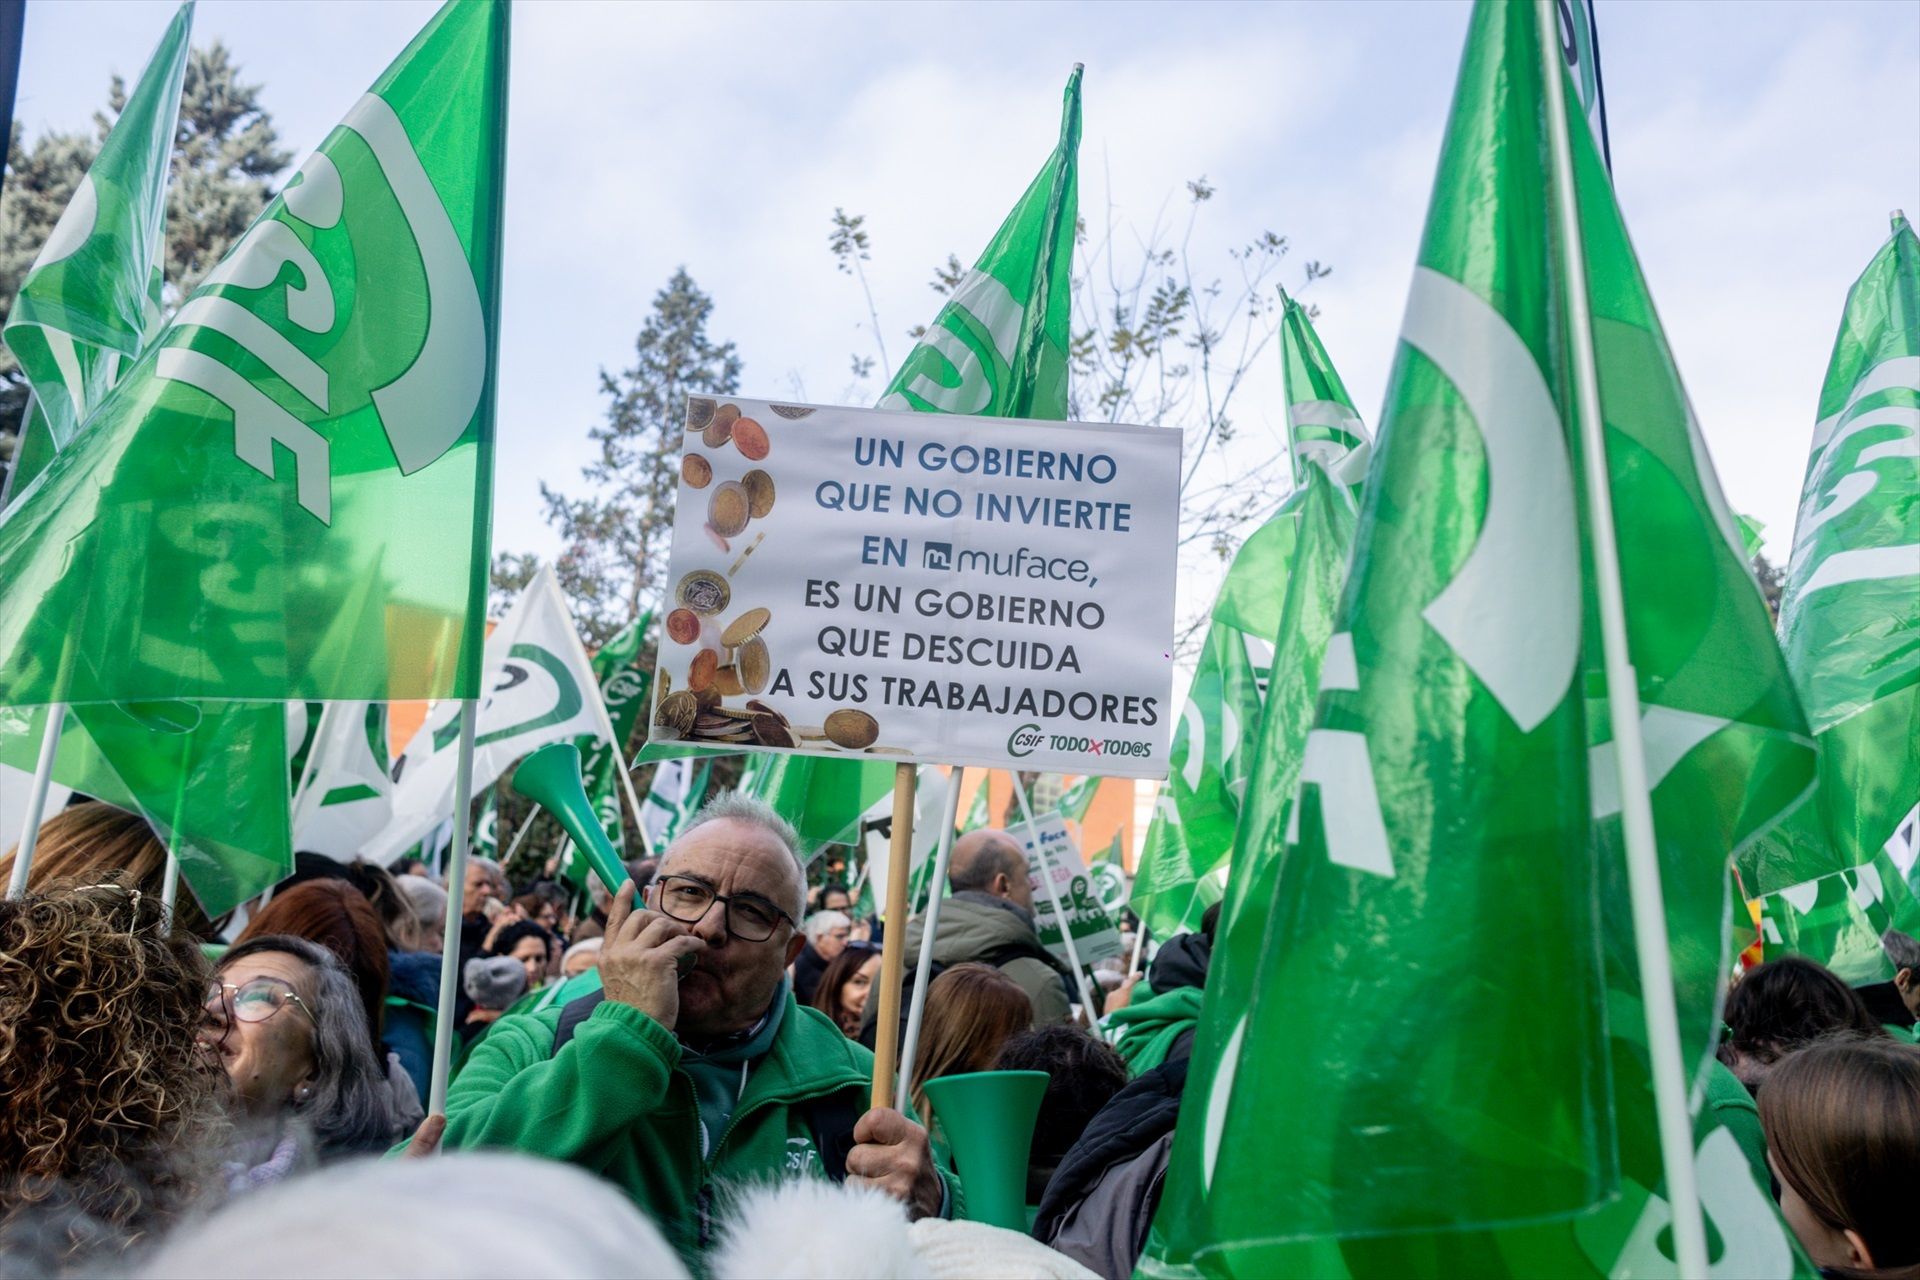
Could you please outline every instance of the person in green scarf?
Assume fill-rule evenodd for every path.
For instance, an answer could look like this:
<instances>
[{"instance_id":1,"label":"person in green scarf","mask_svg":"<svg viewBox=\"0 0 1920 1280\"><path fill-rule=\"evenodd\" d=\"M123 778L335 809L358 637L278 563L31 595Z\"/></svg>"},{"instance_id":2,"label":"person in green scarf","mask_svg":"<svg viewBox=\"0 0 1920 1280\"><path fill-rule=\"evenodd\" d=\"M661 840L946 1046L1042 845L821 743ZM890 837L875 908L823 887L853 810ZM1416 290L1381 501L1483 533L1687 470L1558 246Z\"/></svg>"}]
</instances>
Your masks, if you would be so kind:
<instances>
[{"instance_id":1,"label":"person in green scarf","mask_svg":"<svg viewBox=\"0 0 1920 1280\"><path fill-rule=\"evenodd\" d=\"M794 1001L785 972L805 941L798 928L806 879L791 826L758 800L726 794L707 805L666 853L643 904L629 882L613 900L598 970L582 977L590 988L561 1005L499 1022L475 1051L448 1096L445 1148L509 1148L579 1165L618 1185L652 1218L695 1272L712 1240L721 1187L777 1178L822 1177L879 1188L906 1203L912 1216L946 1215L954 1205L949 1173L937 1165L923 1128L891 1108L866 1108L873 1058L823 1014Z\"/></svg>"}]
</instances>

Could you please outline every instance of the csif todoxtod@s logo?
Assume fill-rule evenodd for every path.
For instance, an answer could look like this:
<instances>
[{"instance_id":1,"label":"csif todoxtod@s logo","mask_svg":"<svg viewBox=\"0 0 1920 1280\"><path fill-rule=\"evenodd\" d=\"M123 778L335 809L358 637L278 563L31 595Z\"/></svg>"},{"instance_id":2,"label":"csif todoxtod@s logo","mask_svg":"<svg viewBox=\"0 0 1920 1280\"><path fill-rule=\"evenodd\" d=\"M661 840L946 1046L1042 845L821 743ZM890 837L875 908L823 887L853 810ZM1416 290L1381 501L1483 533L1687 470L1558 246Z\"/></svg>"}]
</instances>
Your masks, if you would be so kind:
<instances>
[{"instance_id":1,"label":"csif todoxtod@s logo","mask_svg":"<svg viewBox=\"0 0 1920 1280\"><path fill-rule=\"evenodd\" d=\"M1039 724L1029 722L1016 727L1009 736L1006 748L1009 755L1016 758L1024 758L1043 746L1055 752L1070 752L1103 757L1125 757L1147 759L1153 755L1153 745L1146 741L1091 737L1080 735L1046 733Z\"/></svg>"}]
</instances>

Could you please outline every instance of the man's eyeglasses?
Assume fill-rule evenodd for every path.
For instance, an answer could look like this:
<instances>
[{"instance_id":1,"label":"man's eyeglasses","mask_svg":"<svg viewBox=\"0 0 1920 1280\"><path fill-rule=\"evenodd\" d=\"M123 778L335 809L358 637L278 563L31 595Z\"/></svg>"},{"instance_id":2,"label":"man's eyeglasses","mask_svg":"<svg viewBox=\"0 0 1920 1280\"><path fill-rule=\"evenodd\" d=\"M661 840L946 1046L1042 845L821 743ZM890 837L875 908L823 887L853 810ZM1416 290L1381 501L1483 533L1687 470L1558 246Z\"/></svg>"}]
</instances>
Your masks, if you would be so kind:
<instances>
[{"instance_id":1,"label":"man's eyeglasses","mask_svg":"<svg viewBox=\"0 0 1920 1280\"><path fill-rule=\"evenodd\" d=\"M768 940L782 921L797 927L797 923L791 915L758 894L718 895L710 885L691 877L668 875L656 881L658 910L681 923L691 924L700 922L717 901L723 905L728 935L743 941L758 942Z\"/></svg>"},{"instance_id":2,"label":"man's eyeglasses","mask_svg":"<svg viewBox=\"0 0 1920 1280\"><path fill-rule=\"evenodd\" d=\"M205 1002L207 1006L221 1004L230 1011L236 1022L261 1023L273 1017L290 1004L297 1006L317 1027L317 1019L299 995L283 982L269 977L259 977L239 985L216 982L210 984Z\"/></svg>"}]
</instances>

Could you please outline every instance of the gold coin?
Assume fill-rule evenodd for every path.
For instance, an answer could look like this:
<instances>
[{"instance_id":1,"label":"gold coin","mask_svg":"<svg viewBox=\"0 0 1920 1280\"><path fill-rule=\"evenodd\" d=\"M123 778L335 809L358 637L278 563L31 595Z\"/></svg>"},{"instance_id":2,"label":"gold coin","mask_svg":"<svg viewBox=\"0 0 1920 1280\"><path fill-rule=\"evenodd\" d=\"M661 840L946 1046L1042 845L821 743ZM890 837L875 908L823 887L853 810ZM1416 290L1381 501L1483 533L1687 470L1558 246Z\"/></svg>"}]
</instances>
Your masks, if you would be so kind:
<instances>
[{"instance_id":1,"label":"gold coin","mask_svg":"<svg viewBox=\"0 0 1920 1280\"><path fill-rule=\"evenodd\" d=\"M681 467L683 480L689 487L697 490L705 488L711 481L713 473L711 464L703 455L690 453L683 456Z\"/></svg>"},{"instance_id":2,"label":"gold coin","mask_svg":"<svg viewBox=\"0 0 1920 1280\"><path fill-rule=\"evenodd\" d=\"M747 493L751 517L756 519L765 518L773 508L775 500L775 487L773 479L766 471L755 468L744 474L739 482Z\"/></svg>"},{"instance_id":3,"label":"gold coin","mask_svg":"<svg viewBox=\"0 0 1920 1280\"><path fill-rule=\"evenodd\" d=\"M783 724L787 723L786 716L771 705L757 699L748 699L743 706L748 714L768 714L779 718Z\"/></svg>"},{"instance_id":4,"label":"gold coin","mask_svg":"<svg viewBox=\"0 0 1920 1280\"><path fill-rule=\"evenodd\" d=\"M750 504L746 490L739 482L727 481L716 486L709 501L709 524L714 532L722 538L730 538L743 532L750 518Z\"/></svg>"},{"instance_id":5,"label":"gold coin","mask_svg":"<svg viewBox=\"0 0 1920 1280\"><path fill-rule=\"evenodd\" d=\"M766 643L762 637L755 635L738 647L735 656L735 664L743 689L749 693L758 694L765 689L770 676L771 659Z\"/></svg>"},{"instance_id":6,"label":"gold coin","mask_svg":"<svg viewBox=\"0 0 1920 1280\"><path fill-rule=\"evenodd\" d=\"M727 626L722 635L722 643L729 648L737 648L761 632L770 622L770 611L765 608L753 608L742 613Z\"/></svg>"},{"instance_id":7,"label":"gold coin","mask_svg":"<svg viewBox=\"0 0 1920 1280\"><path fill-rule=\"evenodd\" d=\"M737 404L729 403L719 404L714 416L714 421L722 424L730 430L733 423L741 418L741 412Z\"/></svg>"},{"instance_id":8,"label":"gold coin","mask_svg":"<svg viewBox=\"0 0 1920 1280\"><path fill-rule=\"evenodd\" d=\"M872 745L878 738L878 725L874 718L865 712L854 708L840 708L829 714L825 720L824 731L827 738L835 744L848 749L860 750Z\"/></svg>"},{"instance_id":9,"label":"gold coin","mask_svg":"<svg viewBox=\"0 0 1920 1280\"><path fill-rule=\"evenodd\" d=\"M700 710L710 710L718 707L720 703L720 692L710 685L693 693Z\"/></svg>"},{"instance_id":10,"label":"gold coin","mask_svg":"<svg viewBox=\"0 0 1920 1280\"><path fill-rule=\"evenodd\" d=\"M697 570L684 575L676 587L676 596L680 604L698 614L711 615L724 610L731 601L730 587L724 577L711 571Z\"/></svg>"},{"instance_id":11,"label":"gold coin","mask_svg":"<svg viewBox=\"0 0 1920 1280\"><path fill-rule=\"evenodd\" d=\"M691 432L702 431L713 419L717 406L715 400L705 397L689 397L687 402L686 419L686 431Z\"/></svg>"},{"instance_id":12,"label":"gold coin","mask_svg":"<svg viewBox=\"0 0 1920 1280\"><path fill-rule=\"evenodd\" d=\"M736 665L727 665L719 668L715 674L714 687L724 697L739 697L745 692Z\"/></svg>"},{"instance_id":13,"label":"gold coin","mask_svg":"<svg viewBox=\"0 0 1920 1280\"><path fill-rule=\"evenodd\" d=\"M698 707L693 694L685 691L678 691L670 694L663 698L655 716L656 724L671 728L680 733L685 733L692 727L698 714Z\"/></svg>"}]
</instances>

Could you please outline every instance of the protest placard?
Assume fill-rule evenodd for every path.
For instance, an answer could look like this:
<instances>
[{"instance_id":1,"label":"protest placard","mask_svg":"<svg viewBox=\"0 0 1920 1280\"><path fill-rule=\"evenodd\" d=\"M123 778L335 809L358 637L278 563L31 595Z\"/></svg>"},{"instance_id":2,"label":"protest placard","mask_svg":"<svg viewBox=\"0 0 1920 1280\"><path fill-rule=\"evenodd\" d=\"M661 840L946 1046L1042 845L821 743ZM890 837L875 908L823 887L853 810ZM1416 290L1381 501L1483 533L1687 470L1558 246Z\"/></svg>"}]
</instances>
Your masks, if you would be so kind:
<instances>
[{"instance_id":1,"label":"protest placard","mask_svg":"<svg viewBox=\"0 0 1920 1280\"><path fill-rule=\"evenodd\" d=\"M1085 966L1122 953L1124 946L1115 923L1102 904L1090 874L1061 815L1051 812L1036 816L1031 829L1025 822L1016 825L1010 834L1020 840L1028 862L1029 878L1033 893L1036 931L1043 945L1064 961L1068 956L1051 896L1045 889L1042 875L1050 875L1071 929L1078 958Z\"/></svg>"},{"instance_id":2,"label":"protest placard","mask_svg":"<svg viewBox=\"0 0 1920 1280\"><path fill-rule=\"evenodd\" d=\"M1158 778L1167 775L1179 453L1178 433L1154 428L992 419L698 398L689 399L651 740L1036 770Z\"/></svg>"}]
</instances>

